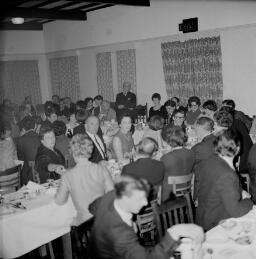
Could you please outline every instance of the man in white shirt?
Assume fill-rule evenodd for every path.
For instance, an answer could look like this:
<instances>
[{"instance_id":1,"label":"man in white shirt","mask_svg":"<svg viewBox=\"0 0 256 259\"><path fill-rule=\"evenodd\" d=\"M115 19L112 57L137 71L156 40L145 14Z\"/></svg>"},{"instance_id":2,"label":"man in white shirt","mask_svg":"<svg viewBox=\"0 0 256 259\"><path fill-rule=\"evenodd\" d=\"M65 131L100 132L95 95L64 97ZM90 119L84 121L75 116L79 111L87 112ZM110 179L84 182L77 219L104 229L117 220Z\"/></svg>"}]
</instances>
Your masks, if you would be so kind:
<instances>
[{"instance_id":1,"label":"man in white shirt","mask_svg":"<svg viewBox=\"0 0 256 259\"><path fill-rule=\"evenodd\" d=\"M69 195L70 195L77 211L77 216L76 220L74 224L79 225L87 220L93 216L88 212L88 207L91 202L113 189L113 183L111 178L107 170L102 166L98 164L93 163L88 160L90 158L93 148L93 143L86 134L77 134L72 138L71 143L71 151L73 156L76 163L76 166L68 170L62 175L61 182L60 186L55 196L55 202L60 205L61 205L67 202Z\"/></svg>"},{"instance_id":2,"label":"man in white shirt","mask_svg":"<svg viewBox=\"0 0 256 259\"><path fill-rule=\"evenodd\" d=\"M95 116L89 116L86 121L85 124L85 133L89 136L92 141L94 145L94 147L93 151L91 155L90 161L97 163L103 160L107 160L107 152L105 144L103 138L98 134L100 125L99 118Z\"/></svg>"}]
</instances>

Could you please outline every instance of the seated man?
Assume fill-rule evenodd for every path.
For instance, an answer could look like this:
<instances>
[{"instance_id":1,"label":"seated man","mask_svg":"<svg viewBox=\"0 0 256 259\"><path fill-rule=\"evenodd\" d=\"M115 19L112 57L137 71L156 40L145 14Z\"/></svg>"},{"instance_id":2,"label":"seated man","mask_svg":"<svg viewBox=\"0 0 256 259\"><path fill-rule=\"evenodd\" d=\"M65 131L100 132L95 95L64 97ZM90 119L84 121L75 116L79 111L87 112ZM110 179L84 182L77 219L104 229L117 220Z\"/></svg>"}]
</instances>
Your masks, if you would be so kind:
<instances>
[{"instance_id":1,"label":"seated man","mask_svg":"<svg viewBox=\"0 0 256 259\"><path fill-rule=\"evenodd\" d=\"M196 121L197 119L200 115L201 114L200 107L201 102L199 97L195 96L193 96L188 99L188 104L189 110L186 115L186 121L187 125L193 125Z\"/></svg>"},{"instance_id":2,"label":"seated man","mask_svg":"<svg viewBox=\"0 0 256 259\"><path fill-rule=\"evenodd\" d=\"M117 119L119 123L120 118L125 114L129 114L132 118L133 116L134 109L136 106L136 96L134 93L130 92L131 88L131 83L129 82L124 82L123 85L123 92L117 94L116 99L116 105Z\"/></svg>"},{"instance_id":3,"label":"seated man","mask_svg":"<svg viewBox=\"0 0 256 259\"><path fill-rule=\"evenodd\" d=\"M105 168L100 165L93 163L88 160L92 154L93 148L93 144L89 137L85 134L77 134L72 138L71 143L71 151L73 156L76 163L76 166L68 170L62 175L61 184L55 196L55 202L60 205L64 204L68 199L70 193L72 199L77 211L77 217L74 223L75 225L79 225L87 220L93 216L88 212L88 207L91 202L103 195L107 192L113 189L113 183L108 172Z\"/></svg>"},{"instance_id":4,"label":"seated man","mask_svg":"<svg viewBox=\"0 0 256 259\"><path fill-rule=\"evenodd\" d=\"M155 139L149 138L144 138L138 145L136 149L136 161L127 165L123 167L122 171L122 175L128 175L132 176L136 178L141 178L145 179L153 186L157 186L161 184L164 178L164 166L162 162L152 159L153 154L158 150L158 145Z\"/></svg>"},{"instance_id":5,"label":"seated man","mask_svg":"<svg viewBox=\"0 0 256 259\"><path fill-rule=\"evenodd\" d=\"M95 203L96 210L95 221L92 233L92 254L94 259L108 259L112 258L119 259L156 259L168 259L174 250L179 244L180 237L184 236L188 236L194 239L201 240L203 239L203 233L200 227L190 224L187 225L183 224L173 226L159 243L155 247L148 249L140 245L139 241L134 229L132 219L133 214L137 214L143 206L148 205L147 196L149 189L147 183L142 180L132 178L127 176L122 178L120 182L115 185L115 192L110 192Z\"/></svg>"}]
</instances>

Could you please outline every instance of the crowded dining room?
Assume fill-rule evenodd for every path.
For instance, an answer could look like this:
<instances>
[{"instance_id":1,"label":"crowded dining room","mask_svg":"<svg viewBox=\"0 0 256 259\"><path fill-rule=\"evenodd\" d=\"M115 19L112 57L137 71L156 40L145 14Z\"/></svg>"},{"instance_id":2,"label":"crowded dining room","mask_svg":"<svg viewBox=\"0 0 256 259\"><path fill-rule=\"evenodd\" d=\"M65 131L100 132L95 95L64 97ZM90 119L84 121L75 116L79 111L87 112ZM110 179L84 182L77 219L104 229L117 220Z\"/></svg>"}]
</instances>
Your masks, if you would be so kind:
<instances>
[{"instance_id":1,"label":"crowded dining room","mask_svg":"<svg viewBox=\"0 0 256 259\"><path fill-rule=\"evenodd\" d=\"M256 2L238 0L12 0L0 4L0 259L234 259L256 259L256 184L256 76Z\"/></svg>"}]
</instances>

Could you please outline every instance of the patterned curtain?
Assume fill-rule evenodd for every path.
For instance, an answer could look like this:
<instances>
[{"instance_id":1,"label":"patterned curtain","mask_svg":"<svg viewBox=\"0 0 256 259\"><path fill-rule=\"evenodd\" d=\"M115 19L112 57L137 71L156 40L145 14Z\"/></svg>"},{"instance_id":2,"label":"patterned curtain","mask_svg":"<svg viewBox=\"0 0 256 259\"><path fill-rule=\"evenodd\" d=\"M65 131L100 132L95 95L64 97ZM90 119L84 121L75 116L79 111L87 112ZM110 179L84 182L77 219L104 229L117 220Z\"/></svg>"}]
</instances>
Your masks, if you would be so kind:
<instances>
[{"instance_id":1,"label":"patterned curtain","mask_svg":"<svg viewBox=\"0 0 256 259\"><path fill-rule=\"evenodd\" d=\"M61 97L69 97L73 100L71 101L76 101L79 99L80 95L79 69L78 64L78 57L76 56L67 56L69 57L51 58L49 61L51 79L52 93L52 94L56 94L60 96Z\"/></svg>"},{"instance_id":2,"label":"patterned curtain","mask_svg":"<svg viewBox=\"0 0 256 259\"><path fill-rule=\"evenodd\" d=\"M189 97L194 95L200 97L202 102L209 99L215 99L219 105L222 101L223 93L222 66L221 53L220 37L207 37L205 38L188 40L183 42L179 41L161 43L163 65L167 94L169 96L178 96L183 104L186 104Z\"/></svg>"},{"instance_id":3,"label":"patterned curtain","mask_svg":"<svg viewBox=\"0 0 256 259\"><path fill-rule=\"evenodd\" d=\"M123 83L124 81L128 81L131 83L132 87L132 92L136 94L137 93L136 76L136 56L135 49L130 49L126 50L116 51L117 66L118 88L119 92L121 92L123 88Z\"/></svg>"},{"instance_id":4,"label":"patterned curtain","mask_svg":"<svg viewBox=\"0 0 256 259\"><path fill-rule=\"evenodd\" d=\"M112 74L111 54L110 52L105 52L101 53L97 53L96 55L97 73L97 77L98 93L103 96L103 98L109 101L114 101L113 81Z\"/></svg>"},{"instance_id":5,"label":"patterned curtain","mask_svg":"<svg viewBox=\"0 0 256 259\"><path fill-rule=\"evenodd\" d=\"M1 101L5 98L11 99L15 104L21 104L26 96L31 96L33 104L37 104L42 102L40 88L40 82L38 66L38 60L20 60L18 61L0 61L0 99Z\"/></svg>"}]
</instances>

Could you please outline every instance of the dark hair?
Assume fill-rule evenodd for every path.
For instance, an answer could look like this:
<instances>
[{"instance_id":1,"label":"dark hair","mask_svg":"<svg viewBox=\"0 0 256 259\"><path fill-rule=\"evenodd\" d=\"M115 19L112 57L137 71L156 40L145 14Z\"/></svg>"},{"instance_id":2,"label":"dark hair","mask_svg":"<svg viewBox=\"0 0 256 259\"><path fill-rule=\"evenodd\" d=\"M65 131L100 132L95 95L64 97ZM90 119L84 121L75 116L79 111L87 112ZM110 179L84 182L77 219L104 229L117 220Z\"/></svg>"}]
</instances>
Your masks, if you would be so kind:
<instances>
[{"instance_id":1,"label":"dark hair","mask_svg":"<svg viewBox=\"0 0 256 259\"><path fill-rule=\"evenodd\" d=\"M41 141L47 133L52 132L54 133L54 131L52 127L46 126L42 126L40 129L39 136Z\"/></svg>"},{"instance_id":2,"label":"dark hair","mask_svg":"<svg viewBox=\"0 0 256 259\"><path fill-rule=\"evenodd\" d=\"M173 114L174 118L176 114L180 113L184 115L184 120L186 117L186 113L184 109L180 108L179 108L175 110L174 110Z\"/></svg>"},{"instance_id":3,"label":"dark hair","mask_svg":"<svg viewBox=\"0 0 256 259\"><path fill-rule=\"evenodd\" d=\"M132 123L132 118L129 114L125 113L127 114L123 114L119 119L119 125L120 125L123 119L123 118L127 117L131 118L130 119Z\"/></svg>"},{"instance_id":4,"label":"dark hair","mask_svg":"<svg viewBox=\"0 0 256 259\"><path fill-rule=\"evenodd\" d=\"M195 96L193 96L189 98L188 101L188 105L191 106L192 102L195 102L199 107L201 103L201 102L199 97Z\"/></svg>"},{"instance_id":5,"label":"dark hair","mask_svg":"<svg viewBox=\"0 0 256 259\"><path fill-rule=\"evenodd\" d=\"M33 129L35 129L36 123L35 119L34 118L30 116L27 116L23 118L19 123L19 128L21 129L25 129L27 131Z\"/></svg>"},{"instance_id":6,"label":"dark hair","mask_svg":"<svg viewBox=\"0 0 256 259\"><path fill-rule=\"evenodd\" d=\"M55 135L58 136L65 135L66 131L66 126L64 122L62 121L55 120L57 121L53 122L53 125L52 125Z\"/></svg>"},{"instance_id":7,"label":"dark hair","mask_svg":"<svg viewBox=\"0 0 256 259\"><path fill-rule=\"evenodd\" d=\"M55 94L53 95L52 96L52 100L54 97L58 97L56 98L60 99L59 95Z\"/></svg>"},{"instance_id":8,"label":"dark hair","mask_svg":"<svg viewBox=\"0 0 256 259\"><path fill-rule=\"evenodd\" d=\"M77 106L81 109L86 109L86 105L85 101L81 100L80 100L76 102L76 106Z\"/></svg>"},{"instance_id":9,"label":"dark hair","mask_svg":"<svg viewBox=\"0 0 256 259\"><path fill-rule=\"evenodd\" d=\"M170 106L172 107L176 107L176 105L175 101L171 100L167 100L164 105L165 107Z\"/></svg>"},{"instance_id":10,"label":"dark hair","mask_svg":"<svg viewBox=\"0 0 256 259\"><path fill-rule=\"evenodd\" d=\"M224 110L221 110L217 112L214 115L214 119L216 122L218 126L229 128L231 127L233 123L233 119L232 115L228 112Z\"/></svg>"},{"instance_id":11,"label":"dark hair","mask_svg":"<svg viewBox=\"0 0 256 259\"><path fill-rule=\"evenodd\" d=\"M44 109L46 112L46 110L54 107L53 102L51 101L46 101L44 105Z\"/></svg>"},{"instance_id":12,"label":"dark hair","mask_svg":"<svg viewBox=\"0 0 256 259\"><path fill-rule=\"evenodd\" d=\"M155 131L162 129L164 124L164 120L161 116L157 115L155 115L151 117L149 121L149 128Z\"/></svg>"},{"instance_id":13,"label":"dark hair","mask_svg":"<svg viewBox=\"0 0 256 259\"><path fill-rule=\"evenodd\" d=\"M156 140L150 137L145 137L147 138L142 139L137 146L137 151L138 153L152 156L154 152L158 151L158 144Z\"/></svg>"},{"instance_id":14,"label":"dark hair","mask_svg":"<svg viewBox=\"0 0 256 259\"><path fill-rule=\"evenodd\" d=\"M161 100L161 97L159 93L154 93L151 98L153 100L155 98L159 100Z\"/></svg>"},{"instance_id":15,"label":"dark hair","mask_svg":"<svg viewBox=\"0 0 256 259\"><path fill-rule=\"evenodd\" d=\"M87 134L75 134L77 135L73 136L70 142L70 150L73 156L78 157L87 157L88 152L87 147L87 143L88 141L92 142L92 141Z\"/></svg>"},{"instance_id":16,"label":"dark hair","mask_svg":"<svg viewBox=\"0 0 256 259\"><path fill-rule=\"evenodd\" d=\"M94 97L94 100L101 100L102 102L103 98L101 95L98 95Z\"/></svg>"},{"instance_id":17,"label":"dark hair","mask_svg":"<svg viewBox=\"0 0 256 259\"><path fill-rule=\"evenodd\" d=\"M236 105L235 104L234 100L230 99L226 99L222 101L222 105L225 106L231 107L234 111Z\"/></svg>"},{"instance_id":18,"label":"dark hair","mask_svg":"<svg viewBox=\"0 0 256 259\"><path fill-rule=\"evenodd\" d=\"M145 179L137 178L130 176L121 176L121 178L120 182L116 183L115 186L115 193L117 198L122 198L124 195L129 197L132 195L132 191L136 190L143 191L147 194L145 195L148 196L150 190L150 186L148 182Z\"/></svg>"},{"instance_id":19,"label":"dark hair","mask_svg":"<svg viewBox=\"0 0 256 259\"><path fill-rule=\"evenodd\" d=\"M234 109L232 107L228 106L223 106L218 110L220 111L224 111L230 114L234 120Z\"/></svg>"},{"instance_id":20,"label":"dark hair","mask_svg":"<svg viewBox=\"0 0 256 259\"><path fill-rule=\"evenodd\" d=\"M86 97L84 100L86 109L87 107L87 106L90 101L93 102L93 98L89 97Z\"/></svg>"},{"instance_id":21,"label":"dark hair","mask_svg":"<svg viewBox=\"0 0 256 259\"><path fill-rule=\"evenodd\" d=\"M56 114L57 116L56 110L52 107L50 108L49 106L45 111L45 113L46 117L50 117L52 114Z\"/></svg>"},{"instance_id":22,"label":"dark hair","mask_svg":"<svg viewBox=\"0 0 256 259\"><path fill-rule=\"evenodd\" d=\"M202 107L205 109L207 109L211 111L215 111L213 112L217 111L217 105L215 101L213 100L207 100L207 101L203 103Z\"/></svg>"},{"instance_id":23,"label":"dark hair","mask_svg":"<svg viewBox=\"0 0 256 259\"><path fill-rule=\"evenodd\" d=\"M233 157L237 155L239 153L241 144L240 139L238 133L231 129L227 129L227 130L222 131L220 135L218 136L217 137L214 142L215 150L218 154L220 154L224 156Z\"/></svg>"},{"instance_id":24,"label":"dark hair","mask_svg":"<svg viewBox=\"0 0 256 259\"><path fill-rule=\"evenodd\" d=\"M180 99L179 98L175 96L176 97L172 97L171 100L175 99L177 103L180 103Z\"/></svg>"},{"instance_id":25,"label":"dark hair","mask_svg":"<svg viewBox=\"0 0 256 259\"><path fill-rule=\"evenodd\" d=\"M11 131L12 129L10 122L5 120L1 120L0 123L0 139L4 139L4 136L3 136L6 132L7 131Z\"/></svg>"},{"instance_id":26,"label":"dark hair","mask_svg":"<svg viewBox=\"0 0 256 259\"><path fill-rule=\"evenodd\" d=\"M204 116L200 117L196 120L196 125L199 125L203 127L203 128L209 132L212 132L214 129L214 122L211 118Z\"/></svg>"},{"instance_id":27,"label":"dark hair","mask_svg":"<svg viewBox=\"0 0 256 259\"><path fill-rule=\"evenodd\" d=\"M168 125L162 129L162 137L164 141L165 141L172 147L184 146L184 145L187 141L188 138L186 133L183 128L179 127L181 126Z\"/></svg>"},{"instance_id":28,"label":"dark hair","mask_svg":"<svg viewBox=\"0 0 256 259\"><path fill-rule=\"evenodd\" d=\"M76 113L76 120L80 123L85 123L85 121L86 121L88 117L88 113L84 110L78 110Z\"/></svg>"}]
</instances>

